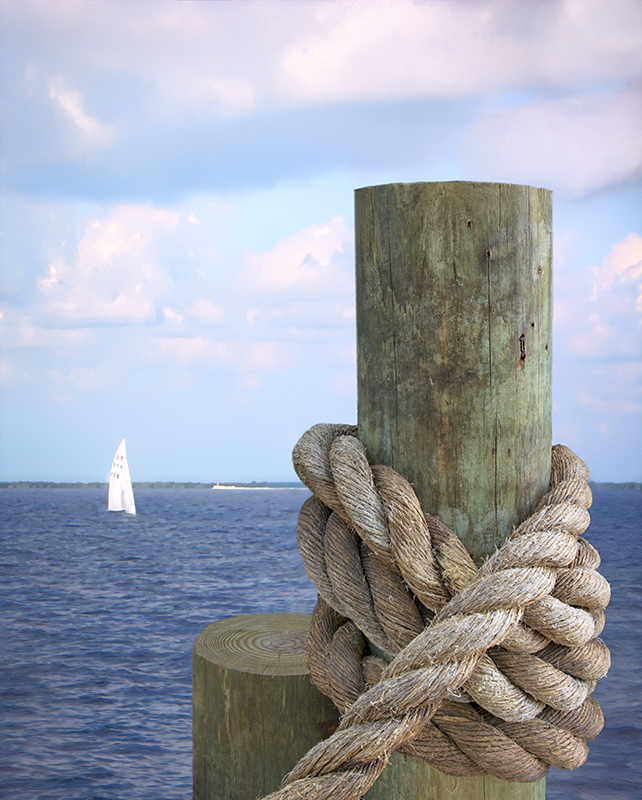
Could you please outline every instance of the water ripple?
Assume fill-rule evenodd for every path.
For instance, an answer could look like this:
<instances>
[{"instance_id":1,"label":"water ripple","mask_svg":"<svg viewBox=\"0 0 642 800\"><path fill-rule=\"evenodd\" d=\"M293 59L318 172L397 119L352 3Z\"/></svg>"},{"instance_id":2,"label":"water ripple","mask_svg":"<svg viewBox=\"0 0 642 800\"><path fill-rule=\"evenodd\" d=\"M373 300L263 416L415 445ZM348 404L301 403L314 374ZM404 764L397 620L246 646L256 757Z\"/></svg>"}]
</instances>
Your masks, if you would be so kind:
<instances>
[{"instance_id":1,"label":"water ripple","mask_svg":"<svg viewBox=\"0 0 642 800\"><path fill-rule=\"evenodd\" d=\"M137 492L137 518L107 513L105 492L88 489L2 490L1 630L0 695L2 703L0 767L3 800L188 800L191 796L191 650L196 635L212 621L234 614L311 611L315 596L296 549L295 523L307 490L253 491L150 489ZM547 800L607 800L637 797L640 780L638 761L640 726L633 721L632 698L640 697L640 594L642 561L639 492L597 492L588 537L601 549L604 575L612 582L613 596L603 637L612 649L614 667L595 693L605 709L606 729L592 745L588 763L575 773L552 770L547 789Z\"/></svg>"}]
</instances>

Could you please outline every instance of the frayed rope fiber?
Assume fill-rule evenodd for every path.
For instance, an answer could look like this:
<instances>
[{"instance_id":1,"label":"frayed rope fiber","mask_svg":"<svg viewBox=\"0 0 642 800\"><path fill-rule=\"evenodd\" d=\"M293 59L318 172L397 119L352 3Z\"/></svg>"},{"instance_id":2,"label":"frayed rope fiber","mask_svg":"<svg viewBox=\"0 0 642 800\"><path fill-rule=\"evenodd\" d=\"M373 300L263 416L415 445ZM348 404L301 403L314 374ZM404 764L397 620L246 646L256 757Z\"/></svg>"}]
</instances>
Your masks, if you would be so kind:
<instances>
[{"instance_id":1,"label":"frayed rope fiber","mask_svg":"<svg viewBox=\"0 0 642 800\"><path fill-rule=\"evenodd\" d=\"M610 596L609 585L598 572L599 553L581 535L588 528L591 499L586 465L565 446L553 446L550 490L502 547L478 567L453 532L423 511L409 482L389 467L369 464L354 426L321 424L304 433L292 452L296 473L314 494L302 506L297 527L298 546L307 572L318 592L307 648L308 667L314 684L334 702L342 715L335 733L307 752L268 800L359 800L374 783L394 750L425 760L444 773L457 776L493 775L509 781L533 782L545 775L551 765L572 770L586 761L588 740L594 738L604 725L600 707L590 695L611 664L608 648L599 637Z\"/></svg>"}]
</instances>

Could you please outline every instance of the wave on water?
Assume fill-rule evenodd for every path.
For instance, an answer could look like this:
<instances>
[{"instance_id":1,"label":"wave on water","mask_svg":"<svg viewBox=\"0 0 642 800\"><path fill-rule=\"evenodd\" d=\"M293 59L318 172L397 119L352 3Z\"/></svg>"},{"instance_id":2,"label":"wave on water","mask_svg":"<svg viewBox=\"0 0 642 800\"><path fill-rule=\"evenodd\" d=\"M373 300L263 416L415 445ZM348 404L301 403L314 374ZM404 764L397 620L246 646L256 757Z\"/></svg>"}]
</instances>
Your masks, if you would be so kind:
<instances>
[{"instance_id":1,"label":"wave on water","mask_svg":"<svg viewBox=\"0 0 642 800\"><path fill-rule=\"evenodd\" d=\"M296 545L296 518L308 489L279 487L281 491L260 491L268 486L218 486L216 491L204 488L140 488L136 493L138 517L106 512L106 488L2 489L1 543L3 579L0 584L2 655L0 662L1 741L0 762L3 800L187 800L191 795L191 651L195 638L209 623L234 614L287 612L311 613L317 594L305 574ZM606 717L606 728L590 746L588 762L573 773L552 769L547 780L547 800L637 800L642 780L639 757L642 727L633 707L641 693L640 656L642 641L642 508L640 491L595 489L591 526L585 535L602 555L601 571L613 587L603 638L612 651L613 667L595 691Z\"/></svg>"}]
</instances>

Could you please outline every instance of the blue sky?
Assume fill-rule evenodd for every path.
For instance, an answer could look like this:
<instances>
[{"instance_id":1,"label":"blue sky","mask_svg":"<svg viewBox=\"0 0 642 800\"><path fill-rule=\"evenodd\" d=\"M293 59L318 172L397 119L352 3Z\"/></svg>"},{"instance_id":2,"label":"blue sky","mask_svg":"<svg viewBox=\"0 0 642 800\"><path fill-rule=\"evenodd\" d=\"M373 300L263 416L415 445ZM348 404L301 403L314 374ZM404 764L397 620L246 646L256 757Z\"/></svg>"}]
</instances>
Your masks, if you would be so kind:
<instances>
[{"instance_id":1,"label":"blue sky","mask_svg":"<svg viewBox=\"0 0 642 800\"><path fill-rule=\"evenodd\" d=\"M292 480L291 446L315 422L356 422L353 190L361 186L394 182L470 180L527 183L554 191L554 440L569 445L587 462L596 481L641 481L640 324L642 105L642 4L637 0L357 0L91 0L2 0L2 380L0 480L104 480L119 439L126 437L133 480L221 481Z\"/></svg>"}]
</instances>

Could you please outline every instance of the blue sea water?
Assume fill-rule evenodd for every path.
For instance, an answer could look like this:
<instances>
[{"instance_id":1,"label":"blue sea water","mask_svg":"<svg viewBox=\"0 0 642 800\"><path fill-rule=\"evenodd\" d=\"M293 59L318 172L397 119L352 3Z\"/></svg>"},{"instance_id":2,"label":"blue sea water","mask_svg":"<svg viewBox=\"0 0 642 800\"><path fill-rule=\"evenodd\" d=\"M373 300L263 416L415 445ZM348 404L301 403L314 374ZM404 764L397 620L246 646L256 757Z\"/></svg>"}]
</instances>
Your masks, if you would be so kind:
<instances>
[{"instance_id":1,"label":"blue sea water","mask_svg":"<svg viewBox=\"0 0 642 800\"><path fill-rule=\"evenodd\" d=\"M236 613L311 612L316 595L304 572L295 542L296 516L308 490L242 490L150 489L137 491L138 517L107 513L105 491L88 489L1 489L0 617L0 796L6 800L189 800L191 794L191 650L195 637L208 623ZM642 694L642 497L636 490L596 490L588 538L602 552L602 571L614 590L603 637L611 649L614 666L595 692L606 716L606 728L590 746L589 762L573 773L552 769L547 780L547 800L636 800L642 793L640 698Z\"/></svg>"}]
</instances>

